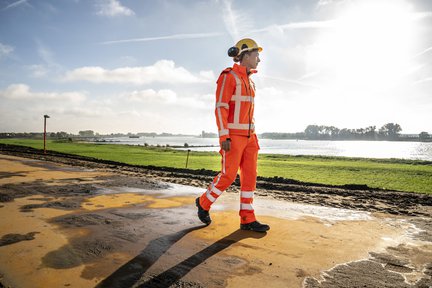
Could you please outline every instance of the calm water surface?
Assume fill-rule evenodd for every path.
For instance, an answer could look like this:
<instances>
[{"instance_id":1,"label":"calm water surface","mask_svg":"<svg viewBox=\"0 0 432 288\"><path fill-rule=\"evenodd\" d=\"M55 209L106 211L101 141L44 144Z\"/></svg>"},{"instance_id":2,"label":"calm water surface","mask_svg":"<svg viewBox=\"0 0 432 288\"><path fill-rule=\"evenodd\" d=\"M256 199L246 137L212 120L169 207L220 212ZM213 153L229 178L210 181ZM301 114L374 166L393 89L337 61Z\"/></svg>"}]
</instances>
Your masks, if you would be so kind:
<instances>
[{"instance_id":1,"label":"calm water surface","mask_svg":"<svg viewBox=\"0 0 432 288\"><path fill-rule=\"evenodd\" d=\"M344 156L349 157L384 158L393 158L423 160L432 161L432 143L412 142L376 141L317 141L295 140L282 140L260 139L259 144L261 148L260 153L273 154L302 155ZM151 145L159 145L182 146L186 143L190 146L213 146L211 147L200 147L178 148L181 149L190 149L193 151L219 151L218 138L202 138L189 136L191 137L150 137L130 138L126 137L110 138L105 138L107 144L117 144L144 145L144 143Z\"/></svg>"}]
</instances>

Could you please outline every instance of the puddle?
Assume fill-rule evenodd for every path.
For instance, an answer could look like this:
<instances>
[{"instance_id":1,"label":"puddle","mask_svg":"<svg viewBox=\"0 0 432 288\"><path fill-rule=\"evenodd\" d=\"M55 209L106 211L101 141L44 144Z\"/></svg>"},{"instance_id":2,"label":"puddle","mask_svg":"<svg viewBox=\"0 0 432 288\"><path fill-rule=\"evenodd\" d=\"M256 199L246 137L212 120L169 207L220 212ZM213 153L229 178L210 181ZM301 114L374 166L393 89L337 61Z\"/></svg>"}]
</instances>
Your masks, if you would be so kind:
<instances>
[{"instance_id":1,"label":"puddle","mask_svg":"<svg viewBox=\"0 0 432 288\"><path fill-rule=\"evenodd\" d=\"M382 240L384 240L388 246L396 246L401 244L408 245L412 247L420 247L428 244L431 242L421 240L417 236L426 230L421 229L414 224L409 222L405 219L397 218L386 218L382 220L389 226L392 227L398 227L402 228L404 232L396 237L383 237Z\"/></svg>"},{"instance_id":2,"label":"puddle","mask_svg":"<svg viewBox=\"0 0 432 288\"><path fill-rule=\"evenodd\" d=\"M82 206L86 209L93 210L103 208L121 207L134 204L148 204L147 208L172 208L184 205L194 205L193 198L200 196L206 189L179 184L163 183L169 188L156 189L149 189L130 187L99 187L96 193L101 195L88 199L88 202ZM346 209L316 206L305 204L287 202L268 198L255 197L254 202L254 207L257 215L264 215L282 218L283 219L298 219L302 217L314 217L326 222L326 226L338 221L367 221L373 219L371 213ZM236 193L229 193L225 192L212 207L212 211L219 211L238 210L239 204L239 195Z\"/></svg>"},{"instance_id":3,"label":"puddle","mask_svg":"<svg viewBox=\"0 0 432 288\"><path fill-rule=\"evenodd\" d=\"M148 208L174 208L183 206L194 205L194 198L202 193L204 189L178 184L164 183L160 186L169 188L155 189L149 189L123 186L105 187L99 186L96 192L97 196L89 198L81 205L82 208L93 211L96 210L111 208L117 208L136 205L142 205Z\"/></svg>"},{"instance_id":4,"label":"puddle","mask_svg":"<svg viewBox=\"0 0 432 288\"><path fill-rule=\"evenodd\" d=\"M150 189L131 187L121 186L103 187L101 186L97 187L96 193L101 194L108 194L131 193L154 194L158 194L162 197L183 196L193 196L197 197L197 195L201 195L206 189L184 185L171 183L161 182L161 187L167 187L169 188L154 189Z\"/></svg>"},{"instance_id":5,"label":"puddle","mask_svg":"<svg viewBox=\"0 0 432 288\"><path fill-rule=\"evenodd\" d=\"M339 221L368 221L373 219L372 215L368 212L336 208L289 202L255 196L253 205L255 210L255 215L264 215L276 217L289 220L298 219L302 217L314 217L326 222L328 226L330 224ZM212 211L239 210L239 195L234 193L225 193L219 197L217 201L212 207Z\"/></svg>"},{"instance_id":6,"label":"puddle","mask_svg":"<svg viewBox=\"0 0 432 288\"><path fill-rule=\"evenodd\" d=\"M369 212L351 210L347 209L326 207L316 206L305 204L287 202L268 198L255 197L254 202L254 207L257 215L265 215L287 219L297 219L303 217L315 217L327 222L329 225L333 222L338 221L367 221L373 218ZM169 198L176 197L176 202L181 199L181 203L194 205L193 201L189 203L182 200L192 197L199 197L206 189L179 184L165 183L163 184L169 188L156 189L158 190L129 187L99 187L97 191L98 194L108 195L119 194L123 195L127 201L135 203L143 203L147 201L154 201L160 198ZM229 193L225 192L212 207L212 211L217 211L238 210L239 204L239 195L236 193ZM157 208L168 208L177 206L161 205ZM134 194L142 194L142 196L131 196ZM153 198L148 198L150 194Z\"/></svg>"}]
</instances>

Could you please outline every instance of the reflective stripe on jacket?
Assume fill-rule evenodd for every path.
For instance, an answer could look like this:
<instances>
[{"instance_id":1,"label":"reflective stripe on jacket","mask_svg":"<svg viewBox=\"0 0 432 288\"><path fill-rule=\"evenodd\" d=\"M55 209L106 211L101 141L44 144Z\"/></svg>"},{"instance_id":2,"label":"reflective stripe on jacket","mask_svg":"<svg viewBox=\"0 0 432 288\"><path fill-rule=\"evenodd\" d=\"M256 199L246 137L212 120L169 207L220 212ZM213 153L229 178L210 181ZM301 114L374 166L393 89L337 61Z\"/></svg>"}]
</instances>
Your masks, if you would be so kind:
<instances>
[{"instance_id":1,"label":"reflective stripe on jacket","mask_svg":"<svg viewBox=\"0 0 432 288\"><path fill-rule=\"evenodd\" d=\"M225 69L221 74L217 82L216 99L216 107L215 111L218 128L219 136L221 142L229 138L229 135L238 135L249 136L255 133L254 120L254 107L255 89L254 84L247 74L246 67L235 64L232 68Z\"/></svg>"}]
</instances>

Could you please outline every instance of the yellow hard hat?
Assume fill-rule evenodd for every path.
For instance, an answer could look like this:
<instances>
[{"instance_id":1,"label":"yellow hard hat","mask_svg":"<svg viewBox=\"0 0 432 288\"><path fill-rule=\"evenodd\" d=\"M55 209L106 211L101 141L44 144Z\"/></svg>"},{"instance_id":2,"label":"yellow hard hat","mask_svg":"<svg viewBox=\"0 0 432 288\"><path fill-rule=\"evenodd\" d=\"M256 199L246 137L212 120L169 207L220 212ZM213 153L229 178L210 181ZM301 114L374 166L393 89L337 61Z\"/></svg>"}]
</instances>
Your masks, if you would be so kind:
<instances>
[{"instance_id":1,"label":"yellow hard hat","mask_svg":"<svg viewBox=\"0 0 432 288\"><path fill-rule=\"evenodd\" d=\"M249 38L244 38L237 42L235 46L231 47L228 51L228 55L231 57L235 57L240 55L241 53L257 49L259 53L263 50L261 46L260 48L257 43L253 40Z\"/></svg>"}]
</instances>

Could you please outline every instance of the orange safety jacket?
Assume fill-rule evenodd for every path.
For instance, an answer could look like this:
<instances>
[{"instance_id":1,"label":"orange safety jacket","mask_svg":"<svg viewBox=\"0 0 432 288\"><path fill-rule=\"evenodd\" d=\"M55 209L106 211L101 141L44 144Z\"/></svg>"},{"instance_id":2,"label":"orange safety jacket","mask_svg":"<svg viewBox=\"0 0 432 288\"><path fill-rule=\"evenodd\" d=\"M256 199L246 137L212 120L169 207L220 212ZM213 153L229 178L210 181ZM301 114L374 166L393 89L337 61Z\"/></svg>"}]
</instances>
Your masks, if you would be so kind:
<instances>
[{"instance_id":1,"label":"orange safety jacket","mask_svg":"<svg viewBox=\"0 0 432 288\"><path fill-rule=\"evenodd\" d=\"M231 135L251 136L255 133L254 120L254 110L255 86L247 73L246 67L235 64L232 68L225 69L220 75L217 81L216 100L216 106L215 111L219 134L220 142L225 141Z\"/></svg>"}]
</instances>

